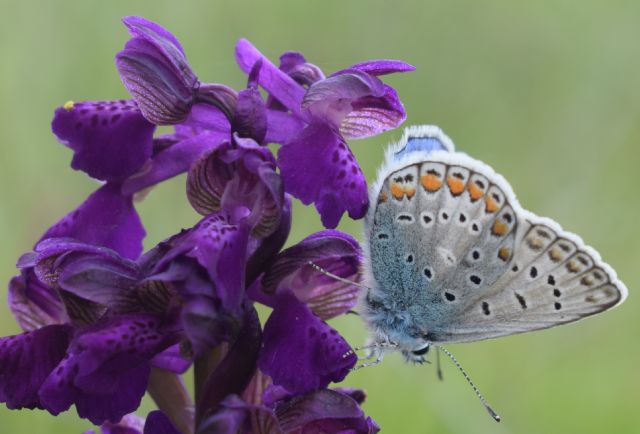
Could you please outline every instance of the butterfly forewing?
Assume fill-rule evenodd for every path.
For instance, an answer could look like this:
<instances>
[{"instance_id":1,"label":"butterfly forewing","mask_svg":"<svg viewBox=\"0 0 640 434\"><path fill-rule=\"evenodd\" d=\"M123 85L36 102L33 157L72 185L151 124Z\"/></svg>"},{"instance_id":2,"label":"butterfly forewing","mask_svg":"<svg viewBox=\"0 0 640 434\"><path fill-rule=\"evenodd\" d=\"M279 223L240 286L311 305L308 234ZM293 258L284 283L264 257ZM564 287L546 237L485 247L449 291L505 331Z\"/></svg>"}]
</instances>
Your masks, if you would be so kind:
<instances>
[{"instance_id":1,"label":"butterfly forewing","mask_svg":"<svg viewBox=\"0 0 640 434\"><path fill-rule=\"evenodd\" d=\"M426 153L424 159L396 169L381 183L372 223L367 232L372 274L377 288L392 300L399 317L410 314L419 329L427 331L431 342L458 342L484 339L545 328L577 320L610 308L621 300L626 290L609 267L601 261L598 254L575 235L565 232L553 221L538 217L520 207L507 182L485 165L463 154L448 152Z\"/></svg>"}]
</instances>

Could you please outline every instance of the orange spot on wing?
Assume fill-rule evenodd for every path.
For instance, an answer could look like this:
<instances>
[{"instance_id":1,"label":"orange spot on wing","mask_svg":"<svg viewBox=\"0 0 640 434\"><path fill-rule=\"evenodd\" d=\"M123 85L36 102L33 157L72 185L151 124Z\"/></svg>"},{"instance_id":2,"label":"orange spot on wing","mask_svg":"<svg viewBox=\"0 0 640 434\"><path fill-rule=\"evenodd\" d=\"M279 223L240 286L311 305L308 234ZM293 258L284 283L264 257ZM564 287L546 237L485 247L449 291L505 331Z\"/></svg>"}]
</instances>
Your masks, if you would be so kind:
<instances>
[{"instance_id":1,"label":"orange spot on wing","mask_svg":"<svg viewBox=\"0 0 640 434\"><path fill-rule=\"evenodd\" d=\"M442 181L436 176L431 174L426 174L421 177L421 181L422 185L426 190L430 192L434 192L440 189L442 185Z\"/></svg>"},{"instance_id":2,"label":"orange spot on wing","mask_svg":"<svg viewBox=\"0 0 640 434\"><path fill-rule=\"evenodd\" d=\"M403 198L404 194L404 188L398 184L396 183L392 183L390 189L392 195L395 199L400 200Z\"/></svg>"},{"instance_id":3,"label":"orange spot on wing","mask_svg":"<svg viewBox=\"0 0 640 434\"><path fill-rule=\"evenodd\" d=\"M388 199L388 197L386 193L384 192L380 192L378 199L378 203L383 203L387 201Z\"/></svg>"},{"instance_id":4,"label":"orange spot on wing","mask_svg":"<svg viewBox=\"0 0 640 434\"><path fill-rule=\"evenodd\" d=\"M398 200L402 200L403 197L406 196L410 199L415 195L416 189L413 187L408 186L406 187L396 183L392 183L390 189L393 197Z\"/></svg>"},{"instance_id":5,"label":"orange spot on wing","mask_svg":"<svg viewBox=\"0 0 640 434\"><path fill-rule=\"evenodd\" d=\"M498 252L498 256L501 260L506 261L509 257L510 252L509 248L505 247L501 247Z\"/></svg>"},{"instance_id":6,"label":"orange spot on wing","mask_svg":"<svg viewBox=\"0 0 640 434\"><path fill-rule=\"evenodd\" d=\"M501 236L506 234L507 233L509 228L508 225L499 220L495 220L492 226L492 233L495 235Z\"/></svg>"},{"instance_id":7,"label":"orange spot on wing","mask_svg":"<svg viewBox=\"0 0 640 434\"><path fill-rule=\"evenodd\" d=\"M499 210L499 207L497 203L494 199L489 196L485 196L485 208L486 212L491 213L493 213Z\"/></svg>"},{"instance_id":8,"label":"orange spot on wing","mask_svg":"<svg viewBox=\"0 0 640 434\"><path fill-rule=\"evenodd\" d=\"M405 194L408 198L412 198L415 195L416 189L412 187L407 187L403 189Z\"/></svg>"},{"instance_id":9,"label":"orange spot on wing","mask_svg":"<svg viewBox=\"0 0 640 434\"><path fill-rule=\"evenodd\" d=\"M465 188L465 184L459 179L452 177L447 178L447 183L452 194L456 196L461 194L464 190Z\"/></svg>"},{"instance_id":10,"label":"orange spot on wing","mask_svg":"<svg viewBox=\"0 0 640 434\"><path fill-rule=\"evenodd\" d=\"M484 192L474 183L469 183L467 187L472 201L476 201L484 195Z\"/></svg>"}]
</instances>

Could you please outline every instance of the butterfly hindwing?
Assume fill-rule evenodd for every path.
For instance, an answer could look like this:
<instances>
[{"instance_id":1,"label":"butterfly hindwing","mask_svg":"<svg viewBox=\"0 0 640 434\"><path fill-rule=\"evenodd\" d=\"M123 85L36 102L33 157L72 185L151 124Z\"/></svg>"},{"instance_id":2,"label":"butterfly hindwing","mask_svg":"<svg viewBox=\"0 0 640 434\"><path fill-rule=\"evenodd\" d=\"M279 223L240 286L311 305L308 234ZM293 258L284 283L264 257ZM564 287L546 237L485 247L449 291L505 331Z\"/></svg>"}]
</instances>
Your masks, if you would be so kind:
<instances>
[{"instance_id":1,"label":"butterfly hindwing","mask_svg":"<svg viewBox=\"0 0 640 434\"><path fill-rule=\"evenodd\" d=\"M434 342L460 342L484 339L545 328L583 318L614 306L624 298L626 290L611 268L601 261L597 252L585 245L579 237L564 231L553 221L538 217L520 207L508 183L485 164L450 149L445 151L414 152L404 164L397 165L378 184L377 199L366 232L371 274L375 284L375 293L401 321L412 324L413 328L427 332L428 340Z\"/></svg>"}]
</instances>

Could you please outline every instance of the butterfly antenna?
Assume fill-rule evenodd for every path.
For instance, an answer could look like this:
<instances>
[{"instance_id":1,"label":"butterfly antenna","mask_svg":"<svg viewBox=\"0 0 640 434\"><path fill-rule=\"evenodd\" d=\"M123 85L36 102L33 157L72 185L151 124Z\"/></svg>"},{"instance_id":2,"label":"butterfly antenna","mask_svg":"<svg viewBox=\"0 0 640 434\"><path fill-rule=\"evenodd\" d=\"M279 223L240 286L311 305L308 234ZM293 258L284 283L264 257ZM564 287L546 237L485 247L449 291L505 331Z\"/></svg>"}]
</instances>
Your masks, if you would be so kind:
<instances>
[{"instance_id":1,"label":"butterfly antenna","mask_svg":"<svg viewBox=\"0 0 640 434\"><path fill-rule=\"evenodd\" d=\"M454 356L446 349L440 346L436 347L448 356L458 368L472 388L481 402L492 417L496 422L500 422L501 418L491 407L487 402L483 396L465 371L461 366Z\"/></svg>"},{"instance_id":2,"label":"butterfly antenna","mask_svg":"<svg viewBox=\"0 0 640 434\"><path fill-rule=\"evenodd\" d=\"M345 279L330 272L324 269L318 265L311 261L308 261L307 264L317 271L337 281L365 289L370 290L370 288L366 286L356 282L350 281L352 280Z\"/></svg>"}]
</instances>

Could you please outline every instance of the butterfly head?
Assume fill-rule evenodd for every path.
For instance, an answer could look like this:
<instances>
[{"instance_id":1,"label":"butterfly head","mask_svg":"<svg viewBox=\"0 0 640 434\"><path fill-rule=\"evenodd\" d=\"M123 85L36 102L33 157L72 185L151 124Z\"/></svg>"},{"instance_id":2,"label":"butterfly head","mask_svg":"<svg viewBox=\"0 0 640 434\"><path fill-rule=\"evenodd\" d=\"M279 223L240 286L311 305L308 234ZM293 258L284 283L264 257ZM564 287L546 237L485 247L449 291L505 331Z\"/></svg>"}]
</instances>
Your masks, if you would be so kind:
<instances>
[{"instance_id":1,"label":"butterfly head","mask_svg":"<svg viewBox=\"0 0 640 434\"><path fill-rule=\"evenodd\" d=\"M414 306L399 306L396 301L385 298L376 298L369 292L365 298L361 312L373 331L373 335L368 346L400 351L409 362L422 362L432 343L428 330L419 322L420 309Z\"/></svg>"}]
</instances>

